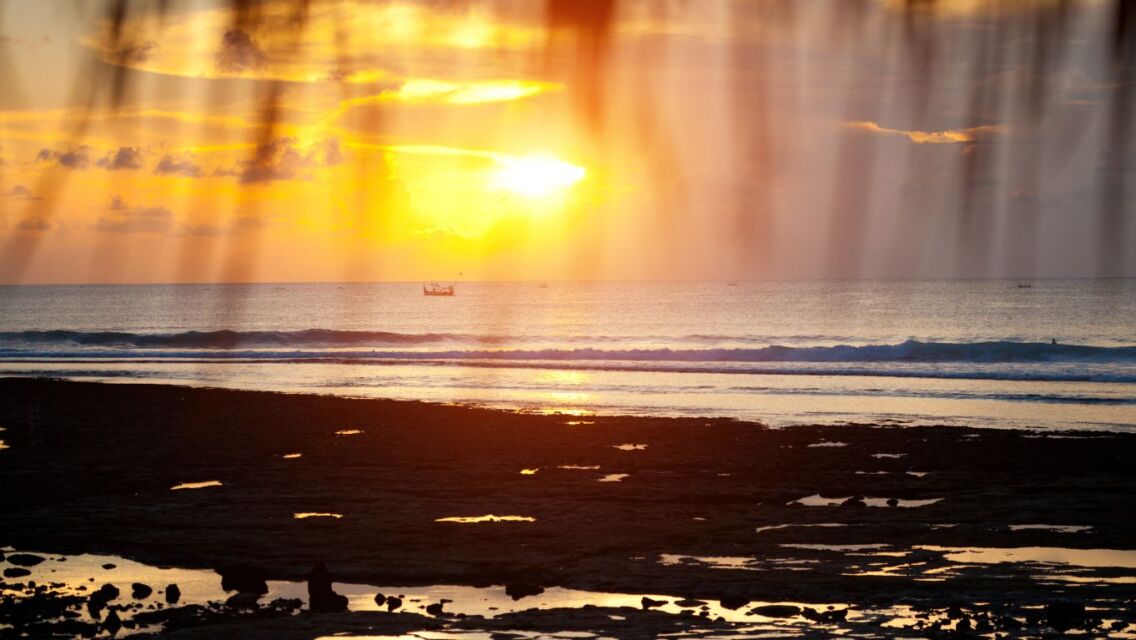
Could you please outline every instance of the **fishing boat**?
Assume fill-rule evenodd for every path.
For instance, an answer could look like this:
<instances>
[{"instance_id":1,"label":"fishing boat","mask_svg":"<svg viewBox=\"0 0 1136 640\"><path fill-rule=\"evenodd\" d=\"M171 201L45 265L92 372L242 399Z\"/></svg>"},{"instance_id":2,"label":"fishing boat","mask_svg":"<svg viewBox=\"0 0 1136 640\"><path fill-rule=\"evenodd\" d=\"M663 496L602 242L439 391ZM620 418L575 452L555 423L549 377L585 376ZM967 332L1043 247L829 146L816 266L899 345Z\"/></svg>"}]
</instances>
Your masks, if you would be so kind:
<instances>
[{"instance_id":1,"label":"fishing boat","mask_svg":"<svg viewBox=\"0 0 1136 640\"><path fill-rule=\"evenodd\" d=\"M444 286L436 282L428 285L423 284L423 295L428 296L454 296L455 290L453 284Z\"/></svg>"}]
</instances>

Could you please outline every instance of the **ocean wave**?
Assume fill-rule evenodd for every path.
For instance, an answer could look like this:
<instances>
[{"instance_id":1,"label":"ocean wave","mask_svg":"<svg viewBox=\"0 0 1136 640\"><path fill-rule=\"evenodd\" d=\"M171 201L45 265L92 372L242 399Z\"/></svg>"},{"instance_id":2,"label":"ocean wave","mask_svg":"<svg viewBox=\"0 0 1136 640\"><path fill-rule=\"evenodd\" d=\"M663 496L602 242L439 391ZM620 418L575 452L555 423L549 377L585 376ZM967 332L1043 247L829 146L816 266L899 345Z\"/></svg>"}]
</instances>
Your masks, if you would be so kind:
<instances>
[{"instance_id":1,"label":"ocean wave","mask_svg":"<svg viewBox=\"0 0 1136 640\"><path fill-rule=\"evenodd\" d=\"M0 344L7 348L13 347L62 346L167 349L222 349L268 347L295 347L326 348L369 346L430 344L451 341L464 341L491 344L500 343L507 339L503 337L440 333L413 334L379 331L359 331L320 329L308 329L293 331L237 331L233 330L189 331L170 333L141 333L106 331L87 332L63 330L0 332Z\"/></svg>"},{"instance_id":2,"label":"ocean wave","mask_svg":"<svg viewBox=\"0 0 1136 640\"><path fill-rule=\"evenodd\" d=\"M4 374L2 363L17 363L23 366L34 363L56 366L80 364L105 364L131 367L142 364L235 365L318 364L353 366L446 366L598 372L636 372L651 373L879 377L1002 381L1136 383L1136 364L1068 363L1064 364L1013 363L827 362L697 362L642 360L546 360L536 359L473 357L471 352L433 352L363 352L355 353L235 351L201 352L144 352L15 354L0 351L0 375Z\"/></svg>"},{"instance_id":3,"label":"ocean wave","mask_svg":"<svg viewBox=\"0 0 1136 640\"><path fill-rule=\"evenodd\" d=\"M421 358L448 360L697 362L928 363L1136 363L1136 346L1100 346L1010 341L993 341L961 343L909 340L894 344L815 346L768 345L759 347L703 348L610 348L586 346L567 348L508 348L527 338L439 333L410 334L390 332L311 329L299 331L192 331L156 334L120 332L32 331L0 333L0 357L38 357L139 356L138 350L164 350L153 357L215 357L219 354L232 355L234 349L278 349L282 351L240 352L248 357L263 358L353 357L386 359ZM361 349L369 347L426 347L455 342L461 345L492 346L501 348L435 348L428 350L319 351L323 349ZM593 342L633 342L644 338L586 338ZM755 338L736 337L728 340L745 341ZM201 352L185 352L177 350L205 350Z\"/></svg>"}]
</instances>

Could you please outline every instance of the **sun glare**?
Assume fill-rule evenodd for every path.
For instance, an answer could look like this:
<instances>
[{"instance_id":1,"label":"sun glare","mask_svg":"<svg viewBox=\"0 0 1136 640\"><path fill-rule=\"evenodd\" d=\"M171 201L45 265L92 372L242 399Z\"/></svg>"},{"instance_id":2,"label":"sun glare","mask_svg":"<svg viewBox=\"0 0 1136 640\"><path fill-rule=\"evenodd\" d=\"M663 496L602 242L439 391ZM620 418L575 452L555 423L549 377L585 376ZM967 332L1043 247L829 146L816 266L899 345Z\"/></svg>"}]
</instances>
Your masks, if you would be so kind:
<instances>
[{"instance_id":1,"label":"sun glare","mask_svg":"<svg viewBox=\"0 0 1136 640\"><path fill-rule=\"evenodd\" d=\"M563 161L548 153L537 153L519 157L506 157L499 160L501 166L494 175L493 182L496 187L527 197L536 198L548 196L568 188L583 179L586 173L584 168Z\"/></svg>"}]
</instances>

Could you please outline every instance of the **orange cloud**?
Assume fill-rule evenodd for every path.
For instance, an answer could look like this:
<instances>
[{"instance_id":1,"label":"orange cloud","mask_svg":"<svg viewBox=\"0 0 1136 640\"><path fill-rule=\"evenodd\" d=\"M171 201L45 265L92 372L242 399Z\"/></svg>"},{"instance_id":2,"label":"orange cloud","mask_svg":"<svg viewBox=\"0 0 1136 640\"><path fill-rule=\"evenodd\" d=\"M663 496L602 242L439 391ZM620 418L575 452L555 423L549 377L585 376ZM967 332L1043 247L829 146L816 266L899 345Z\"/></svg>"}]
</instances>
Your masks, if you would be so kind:
<instances>
[{"instance_id":1,"label":"orange cloud","mask_svg":"<svg viewBox=\"0 0 1136 640\"><path fill-rule=\"evenodd\" d=\"M933 132L914 130L906 130L881 127L878 123L870 121L854 121L845 123L844 127L880 134L902 136L917 144L955 144L977 142L983 135L1007 133L1007 129L999 125L986 125L963 129L951 129Z\"/></svg>"}]
</instances>

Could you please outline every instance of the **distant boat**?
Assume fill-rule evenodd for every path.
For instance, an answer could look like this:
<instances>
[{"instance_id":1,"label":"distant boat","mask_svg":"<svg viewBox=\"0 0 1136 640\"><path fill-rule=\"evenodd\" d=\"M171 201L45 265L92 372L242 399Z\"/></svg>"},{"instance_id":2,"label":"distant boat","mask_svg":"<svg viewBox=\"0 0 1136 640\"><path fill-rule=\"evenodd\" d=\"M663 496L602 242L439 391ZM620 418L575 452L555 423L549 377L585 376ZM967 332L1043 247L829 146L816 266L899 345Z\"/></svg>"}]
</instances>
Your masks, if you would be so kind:
<instances>
[{"instance_id":1,"label":"distant boat","mask_svg":"<svg viewBox=\"0 0 1136 640\"><path fill-rule=\"evenodd\" d=\"M423 295L428 296L454 296L455 290L453 284L444 286L435 282L428 285L423 284Z\"/></svg>"},{"instance_id":2,"label":"distant boat","mask_svg":"<svg viewBox=\"0 0 1136 640\"><path fill-rule=\"evenodd\" d=\"M730 287L737 286L738 286L738 282L736 281L731 281L727 283L727 286L732 286Z\"/></svg>"},{"instance_id":3,"label":"distant boat","mask_svg":"<svg viewBox=\"0 0 1136 640\"><path fill-rule=\"evenodd\" d=\"M543 288L548 288L548 284L543 282L539 284L539 288L545 289Z\"/></svg>"},{"instance_id":4,"label":"distant boat","mask_svg":"<svg viewBox=\"0 0 1136 640\"><path fill-rule=\"evenodd\" d=\"M1032 288L1032 284L1028 283L1018 283L1016 288L1023 289Z\"/></svg>"}]
</instances>

